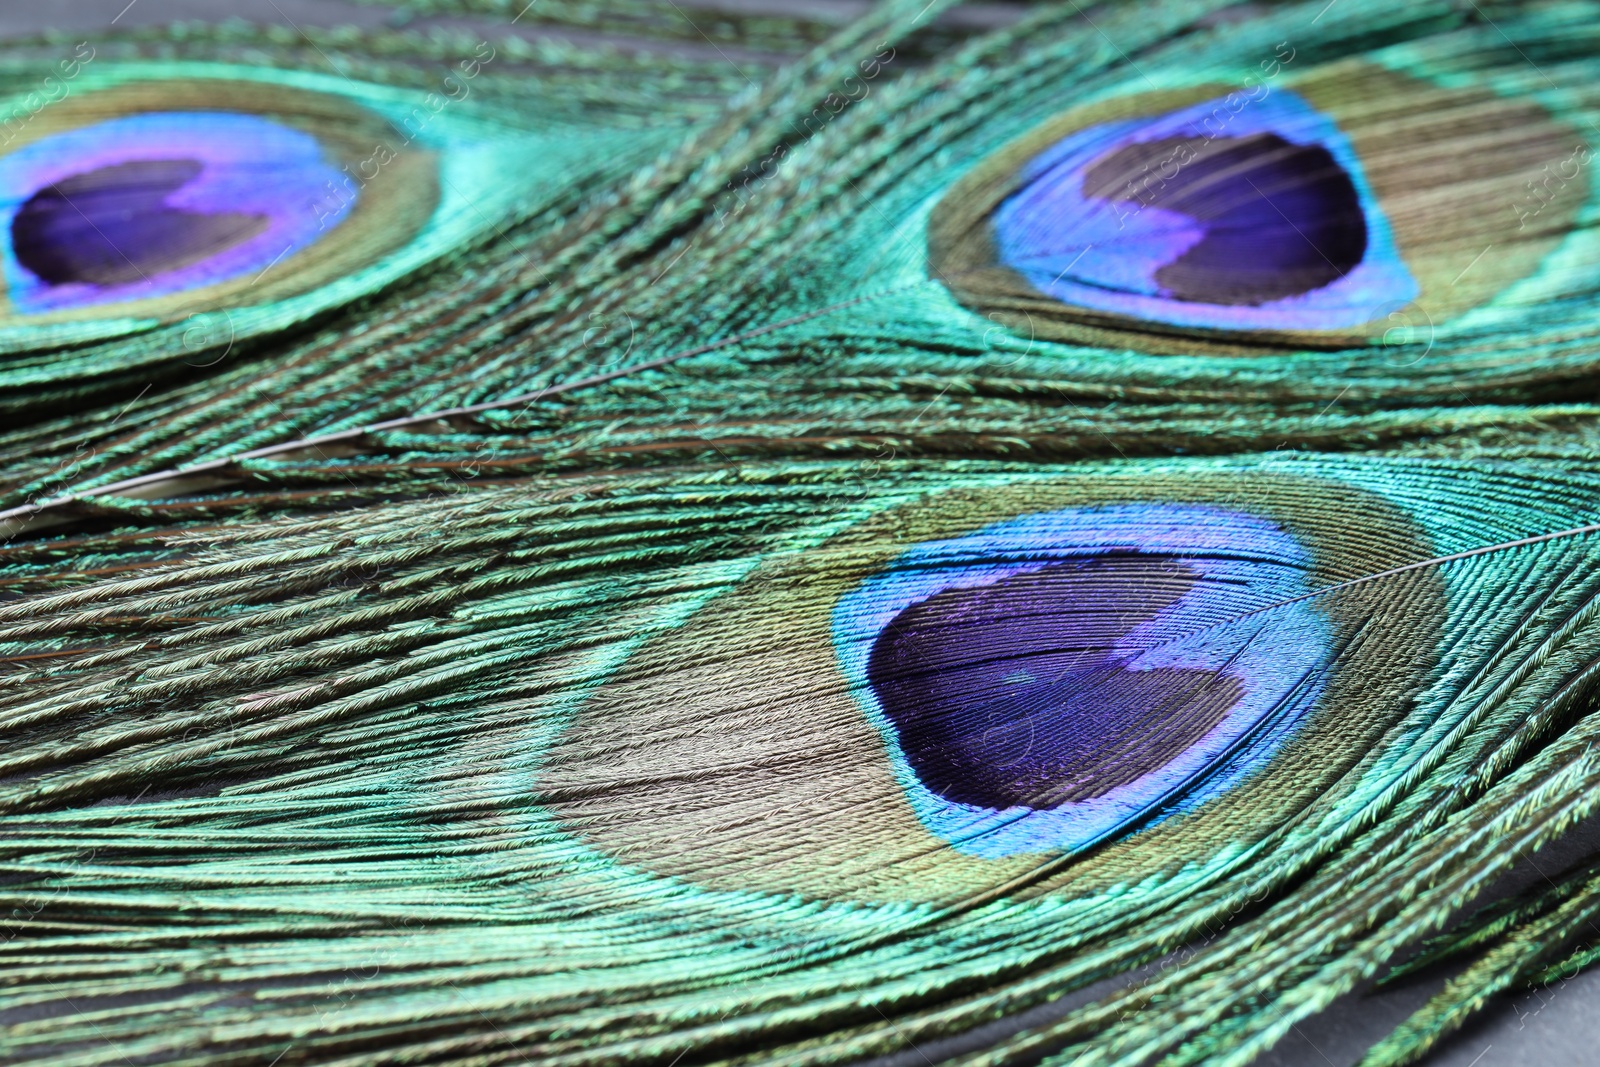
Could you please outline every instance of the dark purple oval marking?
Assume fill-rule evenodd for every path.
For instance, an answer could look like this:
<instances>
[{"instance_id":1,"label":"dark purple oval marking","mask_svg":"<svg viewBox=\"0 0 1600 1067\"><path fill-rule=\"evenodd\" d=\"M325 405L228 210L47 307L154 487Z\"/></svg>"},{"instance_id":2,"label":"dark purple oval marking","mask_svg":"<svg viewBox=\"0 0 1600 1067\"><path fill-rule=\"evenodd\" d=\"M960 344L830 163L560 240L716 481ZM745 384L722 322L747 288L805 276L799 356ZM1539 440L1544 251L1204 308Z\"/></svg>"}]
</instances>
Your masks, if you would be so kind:
<instances>
[{"instance_id":1,"label":"dark purple oval marking","mask_svg":"<svg viewBox=\"0 0 1600 1067\"><path fill-rule=\"evenodd\" d=\"M1256 305L1318 289L1354 270L1367 251L1367 226L1360 196L1349 175L1326 148L1317 144L1295 144L1273 133L1258 133L1241 138L1172 137L1127 145L1100 158L1084 172L1083 194L1181 213L1205 225L1204 238L1154 274L1155 280L1176 299L1226 305Z\"/></svg>"},{"instance_id":2,"label":"dark purple oval marking","mask_svg":"<svg viewBox=\"0 0 1600 1067\"><path fill-rule=\"evenodd\" d=\"M980 586L945 590L904 608L875 639L866 674L913 770L929 789L950 801L998 809L1016 806L1046 808L1099 796L1165 765L1218 724L1244 693L1241 681L1218 671L1167 667L1134 672L1124 665L1136 653L1115 649L1118 640L1183 597L1202 576L1176 561L1159 556L1127 555L1051 565Z\"/></svg>"},{"instance_id":3,"label":"dark purple oval marking","mask_svg":"<svg viewBox=\"0 0 1600 1067\"><path fill-rule=\"evenodd\" d=\"M84 283L106 287L138 282L203 261L264 231L272 220L263 215L236 213L197 213L168 207L166 199L200 175L204 165L191 159L122 162L65 178L34 193L18 210L11 225L13 251L19 263L49 285Z\"/></svg>"}]
</instances>

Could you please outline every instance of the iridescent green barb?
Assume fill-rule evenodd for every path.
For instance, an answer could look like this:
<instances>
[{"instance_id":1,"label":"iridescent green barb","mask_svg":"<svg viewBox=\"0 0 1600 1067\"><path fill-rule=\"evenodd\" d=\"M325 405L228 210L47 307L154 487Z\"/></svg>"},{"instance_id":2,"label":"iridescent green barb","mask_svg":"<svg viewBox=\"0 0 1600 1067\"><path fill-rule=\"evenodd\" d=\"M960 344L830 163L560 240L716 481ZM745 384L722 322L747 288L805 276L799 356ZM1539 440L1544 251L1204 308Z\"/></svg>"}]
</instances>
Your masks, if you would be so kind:
<instances>
[{"instance_id":1,"label":"iridescent green barb","mask_svg":"<svg viewBox=\"0 0 1600 1067\"><path fill-rule=\"evenodd\" d=\"M1418 1011L1364 1053L1370 1065L1418 1062L1494 1000L1590 965L1600 893L1593 857L1507 896L1501 876L1596 814L1600 596L1594 141L1600 24L1595 6L1157 3L989 8L894 0L865 9L427 0L383 32L215 25L17 42L0 63L0 411L0 664L3 1057L37 1063L848 1064L907 1053L974 1064L1245 1064L1342 998L1401 981L1434 983Z\"/></svg>"}]
</instances>

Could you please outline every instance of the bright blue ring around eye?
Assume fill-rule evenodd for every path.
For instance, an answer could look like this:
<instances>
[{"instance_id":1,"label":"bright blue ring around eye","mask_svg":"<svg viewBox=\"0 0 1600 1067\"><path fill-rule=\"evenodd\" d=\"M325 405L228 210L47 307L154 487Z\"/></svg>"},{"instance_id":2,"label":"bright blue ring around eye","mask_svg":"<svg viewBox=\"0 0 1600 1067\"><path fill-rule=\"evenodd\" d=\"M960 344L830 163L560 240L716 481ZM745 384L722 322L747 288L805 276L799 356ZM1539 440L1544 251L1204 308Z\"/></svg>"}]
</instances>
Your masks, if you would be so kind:
<instances>
[{"instance_id":1,"label":"bright blue ring around eye","mask_svg":"<svg viewBox=\"0 0 1600 1067\"><path fill-rule=\"evenodd\" d=\"M242 277L258 275L325 236L350 212L355 200L354 185L328 157L313 135L261 117L240 112L144 112L46 136L0 158L0 256L12 304L21 313L40 313L168 295ZM145 218L129 220L126 233L144 240L161 235L162 220L150 220L151 209L177 224L204 225L208 217L244 221L234 227L244 238L171 269L151 269L146 248L126 246L129 281L110 284L43 278L23 264L15 244L15 223L23 207L53 186L92 187L97 175L128 173L131 165L179 176L165 193L140 193L136 184L102 192L134 205ZM102 198L102 216L84 221L85 235L118 248L119 213Z\"/></svg>"},{"instance_id":2,"label":"bright blue ring around eye","mask_svg":"<svg viewBox=\"0 0 1600 1067\"><path fill-rule=\"evenodd\" d=\"M1023 166L1020 187L998 207L992 219L998 261L1018 273L1037 291L1070 305L1180 326L1240 330L1329 330L1368 323L1415 299L1421 291L1396 248L1391 228L1365 178L1357 153L1335 123L1291 91L1277 89L1258 99L1242 98L1236 111L1223 99L1206 101L1161 116L1101 123L1064 137ZM1340 165L1354 188L1366 226L1366 250L1359 263L1335 280L1307 292L1251 305L1207 303L1173 298L1157 281L1155 275L1206 236L1205 224L1177 211L1083 194L1084 176L1095 163L1130 145L1180 137L1198 143L1270 134L1294 144L1320 146ZM1173 156L1153 168L1154 174L1129 175L1158 189L1161 179L1181 176L1181 160Z\"/></svg>"},{"instance_id":3,"label":"bright blue ring around eye","mask_svg":"<svg viewBox=\"0 0 1600 1067\"><path fill-rule=\"evenodd\" d=\"M1332 625L1313 600L1303 600L1310 557L1294 537L1264 518L1208 505L1139 503L1088 507L1029 514L985 527L966 536L916 545L842 598L832 614L832 634L839 665L857 702L884 740L896 778L924 827L964 853L985 858L1086 848L1132 824L1188 811L1224 793L1267 762L1304 719L1322 692L1333 640ZM920 780L868 675L876 640L901 613L943 592L987 586L1053 566L1095 566L1094 561L1142 556L1167 560L1196 578L1181 598L1124 633L1111 654L1123 671L1212 671L1242 694L1215 726L1169 761L1089 799L1041 809L1017 805L995 808L949 800Z\"/></svg>"}]
</instances>

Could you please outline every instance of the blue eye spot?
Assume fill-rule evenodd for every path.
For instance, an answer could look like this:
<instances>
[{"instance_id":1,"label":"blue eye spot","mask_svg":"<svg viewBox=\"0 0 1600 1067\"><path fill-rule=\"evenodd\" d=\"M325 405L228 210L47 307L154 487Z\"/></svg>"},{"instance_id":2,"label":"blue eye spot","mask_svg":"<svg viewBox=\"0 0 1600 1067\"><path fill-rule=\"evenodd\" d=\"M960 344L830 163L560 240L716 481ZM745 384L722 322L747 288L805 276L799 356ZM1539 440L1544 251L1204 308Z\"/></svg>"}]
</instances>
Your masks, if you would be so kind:
<instances>
[{"instance_id":1,"label":"blue eye spot","mask_svg":"<svg viewBox=\"0 0 1600 1067\"><path fill-rule=\"evenodd\" d=\"M1083 176L1083 192L1088 196L1182 217L1191 224L1179 227L1184 250L1155 270L1151 276L1159 291L1177 300L1202 303L1257 306L1321 288L1349 274L1361 263L1367 248L1368 230L1356 186L1327 149L1319 145L1298 145L1270 132L1251 136L1218 138L1175 137L1127 145L1099 159ZM1172 177L1128 180L1128 174L1147 175L1152 165L1182 159L1187 164L1173 167Z\"/></svg>"},{"instance_id":2,"label":"blue eye spot","mask_svg":"<svg viewBox=\"0 0 1600 1067\"><path fill-rule=\"evenodd\" d=\"M1026 515L959 538L914 546L839 601L832 624L836 654L857 701L884 738L902 788L923 825L964 852L991 858L1018 852L1083 849L1135 821L1193 807L1231 787L1285 742L1319 696L1332 640L1330 622L1304 596L1310 557L1292 536L1263 518L1206 505L1107 505Z\"/></svg>"},{"instance_id":3,"label":"blue eye spot","mask_svg":"<svg viewBox=\"0 0 1600 1067\"><path fill-rule=\"evenodd\" d=\"M941 230L940 272L981 303L992 290L1055 300L1064 312L1229 333L1332 334L1362 326L1421 293L1353 147L1335 121L1291 91L1279 89L1253 100L1237 93L1152 115L1090 123L1020 159L987 217L985 242L964 243L959 230ZM978 280L990 268L1014 279L1011 283ZM946 206L958 216L966 209L960 193ZM997 181L996 175L981 167L982 181Z\"/></svg>"},{"instance_id":4,"label":"blue eye spot","mask_svg":"<svg viewBox=\"0 0 1600 1067\"><path fill-rule=\"evenodd\" d=\"M327 157L315 136L258 116L228 112L151 112L109 120L44 137L0 158L0 201L8 209L3 232L4 268L13 305L23 313L35 313L160 296L260 273L330 232L355 206L355 186Z\"/></svg>"},{"instance_id":5,"label":"blue eye spot","mask_svg":"<svg viewBox=\"0 0 1600 1067\"><path fill-rule=\"evenodd\" d=\"M1419 288L1404 264L1354 152L1334 123L1291 92L1281 90L1231 110L1224 99L1206 101L1158 117L1102 123L1070 134L1023 167L1020 188L1000 205L993 220L998 262L1020 274L1035 289L1064 303L1181 326L1265 330L1330 330L1372 320L1377 307L1415 298Z\"/></svg>"}]
</instances>

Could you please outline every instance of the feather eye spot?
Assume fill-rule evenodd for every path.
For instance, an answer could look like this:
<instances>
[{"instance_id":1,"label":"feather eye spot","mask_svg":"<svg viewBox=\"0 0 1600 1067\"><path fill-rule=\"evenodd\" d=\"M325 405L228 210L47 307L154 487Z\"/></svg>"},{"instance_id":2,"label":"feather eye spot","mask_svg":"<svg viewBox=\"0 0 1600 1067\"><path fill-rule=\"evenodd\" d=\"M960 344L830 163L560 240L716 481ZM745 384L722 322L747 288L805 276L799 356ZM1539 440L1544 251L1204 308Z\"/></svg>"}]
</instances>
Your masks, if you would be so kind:
<instances>
[{"instance_id":1,"label":"feather eye spot","mask_svg":"<svg viewBox=\"0 0 1600 1067\"><path fill-rule=\"evenodd\" d=\"M1178 666L1135 670L1117 641L1185 596L1201 575L1160 557L1137 556L1055 564L1000 579L991 585L947 590L904 608L875 640L867 671L872 690L893 726L909 763L931 791L948 800L974 806L1046 808L1077 799L1091 799L1138 777L1140 755L1163 762L1203 737L1243 695L1239 679L1204 669Z\"/></svg>"},{"instance_id":2,"label":"feather eye spot","mask_svg":"<svg viewBox=\"0 0 1600 1067\"><path fill-rule=\"evenodd\" d=\"M1416 296L1417 287L1395 246L1387 221L1366 183L1356 152L1331 120L1291 92L1281 91L1232 116L1220 129L1212 125L1223 101L1206 100L1154 117L1097 123L1059 139L1022 165L1012 190L992 213L992 269L1007 273L1034 293L1093 314L1124 316L1164 327L1215 330L1321 331L1361 325L1383 300Z\"/></svg>"},{"instance_id":3,"label":"feather eye spot","mask_svg":"<svg viewBox=\"0 0 1600 1067\"><path fill-rule=\"evenodd\" d=\"M1227 138L1177 137L1125 145L1089 165L1082 178L1083 195L1184 217L1199 223L1200 237L1170 261L1156 268L1151 277L1161 293L1181 302L1255 306L1311 292L1350 274L1364 259L1368 243L1368 227L1357 187L1332 154L1322 145L1293 143L1273 132ZM1157 160L1172 160L1171 179L1148 173Z\"/></svg>"},{"instance_id":4,"label":"feather eye spot","mask_svg":"<svg viewBox=\"0 0 1600 1067\"><path fill-rule=\"evenodd\" d=\"M203 165L192 159L137 161L112 165L66 178L31 195L12 219L12 245L19 263L49 286L77 283L105 286L127 284L199 261L260 233L267 221L264 216L236 213L203 214L173 209L166 204L167 197L198 176Z\"/></svg>"},{"instance_id":5,"label":"feather eye spot","mask_svg":"<svg viewBox=\"0 0 1600 1067\"><path fill-rule=\"evenodd\" d=\"M835 614L835 640L842 671L890 750L913 809L932 832L972 855L997 857L1021 851L1080 850L1165 807L1194 806L1268 758L1322 691L1320 667L1332 643L1329 623L1304 595L1308 554L1289 533L1260 517L1208 505L1126 505L1075 509L1021 516L960 538L915 546L843 598Z\"/></svg>"},{"instance_id":6,"label":"feather eye spot","mask_svg":"<svg viewBox=\"0 0 1600 1067\"><path fill-rule=\"evenodd\" d=\"M1589 183L1581 167L1570 166L1551 184L1534 226L1519 205L1547 161L1571 158L1583 135L1535 101L1472 88L1446 87L1359 62L1328 64L1251 95L1214 84L1117 97L1064 112L979 162L935 206L927 233L930 271L967 307L1032 337L1160 353L1249 355L1283 350L1393 346L1395 310L1442 327L1533 273L1572 231ZM1424 348L1428 338L1405 334L1405 343Z\"/></svg>"},{"instance_id":7,"label":"feather eye spot","mask_svg":"<svg viewBox=\"0 0 1600 1067\"><path fill-rule=\"evenodd\" d=\"M93 322L111 333L177 324L196 314L255 308L262 327L292 320L288 302L299 299L307 309L337 297L339 286L414 244L438 206L438 154L420 143L370 181L355 178L361 160L399 136L385 115L355 99L317 90L239 80L174 78L120 83L63 99L0 154L0 269L5 279L0 324L33 331ZM189 341L182 330L170 336L182 349Z\"/></svg>"},{"instance_id":8,"label":"feather eye spot","mask_svg":"<svg viewBox=\"0 0 1600 1067\"><path fill-rule=\"evenodd\" d=\"M168 294L261 271L274 261L321 238L349 212L354 197L337 201L330 216L310 210L325 187L343 177L313 136L259 117L229 113L177 112L128 116L44 138L0 160L0 186L17 205L9 223L10 297L22 310L34 312Z\"/></svg>"},{"instance_id":9,"label":"feather eye spot","mask_svg":"<svg viewBox=\"0 0 1600 1067\"><path fill-rule=\"evenodd\" d=\"M810 547L776 554L682 619L649 637L579 707L535 775L535 789L565 829L609 855L710 888L798 892L828 899L945 900L1028 872L1042 855L1076 855L1075 880L1107 864L1114 882L1161 854L1199 860L1233 837L1241 810L1265 829L1323 791L1394 724L1405 697L1432 668L1442 600L1433 572L1313 596L1353 575L1380 572L1432 553L1408 513L1343 476L1300 478L1254 468L1228 472L1204 466L968 482L889 509Z\"/></svg>"}]
</instances>

